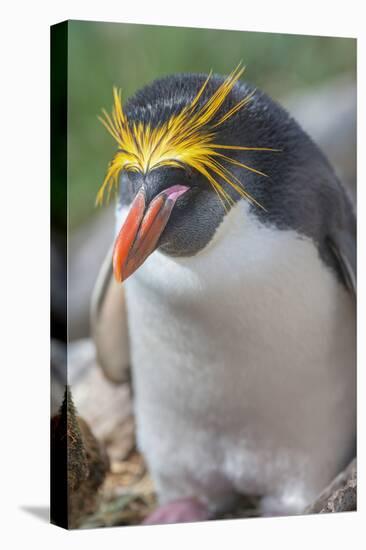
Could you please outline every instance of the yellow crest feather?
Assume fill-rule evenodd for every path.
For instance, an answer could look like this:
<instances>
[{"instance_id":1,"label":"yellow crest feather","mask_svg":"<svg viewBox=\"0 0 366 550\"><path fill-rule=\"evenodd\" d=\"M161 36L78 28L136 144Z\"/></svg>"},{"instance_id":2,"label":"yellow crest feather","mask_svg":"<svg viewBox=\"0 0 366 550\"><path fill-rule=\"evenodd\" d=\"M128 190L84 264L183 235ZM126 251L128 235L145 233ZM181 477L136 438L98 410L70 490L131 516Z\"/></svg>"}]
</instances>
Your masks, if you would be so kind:
<instances>
[{"instance_id":1,"label":"yellow crest feather","mask_svg":"<svg viewBox=\"0 0 366 550\"><path fill-rule=\"evenodd\" d=\"M118 150L110 163L104 180L97 196L96 203L101 205L106 189L108 189L108 198L112 189L117 187L119 175L122 169L144 173L161 166L181 167L186 165L202 174L212 186L225 206L225 202L232 203L232 199L216 178L220 177L241 195L257 205L262 206L243 188L242 184L229 169L224 166L222 161L245 169L263 176L267 175L224 154L224 150L278 151L278 149L263 147L253 147L222 145L215 143L216 129L249 103L254 92L245 97L220 118L214 125L210 124L244 71L239 65L225 80L205 103L198 109L198 103L212 75L212 70L191 103L178 114L173 116L166 122L155 128L143 123L129 123L123 110L120 91L113 87L114 104L111 115L103 110L104 118L100 117L102 123L118 144Z\"/></svg>"}]
</instances>

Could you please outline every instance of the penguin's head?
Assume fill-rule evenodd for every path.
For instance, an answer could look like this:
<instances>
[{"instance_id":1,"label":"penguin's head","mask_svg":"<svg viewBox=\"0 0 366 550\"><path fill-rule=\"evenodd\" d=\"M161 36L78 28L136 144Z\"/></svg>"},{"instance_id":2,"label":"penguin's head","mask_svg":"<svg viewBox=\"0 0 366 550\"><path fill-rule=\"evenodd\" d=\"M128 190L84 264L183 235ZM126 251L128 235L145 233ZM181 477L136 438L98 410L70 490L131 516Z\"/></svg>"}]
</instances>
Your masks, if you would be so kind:
<instances>
[{"instance_id":1,"label":"penguin's head","mask_svg":"<svg viewBox=\"0 0 366 550\"><path fill-rule=\"evenodd\" d=\"M289 114L264 94L239 81L243 69L239 67L226 78L210 74L180 74L157 80L139 91L122 107L120 92L114 89L114 106L110 115L106 112L101 120L118 144L118 149L109 166L106 177L97 197L97 202L102 202L105 191L117 190L118 208L128 208L128 214L116 238L113 257L113 266L116 279L121 282L131 275L156 249L171 256L194 256L208 245L224 217L239 200L248 200L252 209L262 216L268 212L276 215L278 199L268 175L279 174L277 158L290 142L295 151L300 133L292 131ZM291 171L291 161L286 165Z\"/></svg>"}]
</instances>

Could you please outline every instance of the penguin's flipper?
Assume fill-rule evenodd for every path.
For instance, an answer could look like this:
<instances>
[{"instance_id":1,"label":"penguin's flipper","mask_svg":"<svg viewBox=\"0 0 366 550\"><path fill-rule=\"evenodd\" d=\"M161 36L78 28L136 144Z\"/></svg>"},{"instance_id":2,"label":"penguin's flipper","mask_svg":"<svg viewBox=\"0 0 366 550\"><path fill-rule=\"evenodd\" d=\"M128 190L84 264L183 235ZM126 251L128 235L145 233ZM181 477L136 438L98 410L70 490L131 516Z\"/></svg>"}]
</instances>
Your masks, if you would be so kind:
<instances>
[{"instance_id":1,"label":"penguin's flipper","mask_svg":"<svg viewBox=\"0 0 366 550\"><path fill-rule=\"evenodd\" d=\"M356 240L353 234L349 231L342 229L333 231L329 241L330 247L336 261L339 270L348 289L355 295L357 294L356 285L356 273L357 269L356 258Z\"/></svg>"},{"instance_id":2,"label":"penguin's flipper","mask_svg":"<svg viewBox=\"0 0 366 550\"><path fill-rule=\"evenodd\" d=\"M112 268L112 247L108 253L101 267L93 292L91 306L91 329L96 348L97 360L107 378L116 383L120 383L128 381L130 377L130 356L128 334L128 324L124 290L123 286L114 280Z\"/></svg>"}]
</instances>

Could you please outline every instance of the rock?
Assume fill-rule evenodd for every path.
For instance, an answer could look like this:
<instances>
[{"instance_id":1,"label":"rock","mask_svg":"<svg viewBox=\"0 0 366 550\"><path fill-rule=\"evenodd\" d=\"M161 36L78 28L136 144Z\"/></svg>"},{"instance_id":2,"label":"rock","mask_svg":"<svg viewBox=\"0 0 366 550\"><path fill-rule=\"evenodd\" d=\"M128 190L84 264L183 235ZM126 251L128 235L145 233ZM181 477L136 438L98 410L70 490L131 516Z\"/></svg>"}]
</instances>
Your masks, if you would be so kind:
<instances>
[{"instance_id":1,"label":"rock","mask_svg":"<svg viewBox=\"0 0 366 550\"><path fill-rule=\"evenodd\" d=\"M356 193L356 162L357 140L357 115L356 84L346 77L339 77L306 93L290 95L282 99L282 103L303 128L321 148L336 171L340 179L351 192L351 196L355 199Z\"/></svg>"},{"instance_id":2,"label":"rock","mask_svg":"<svg viewBox=\"0 0 366 550\"><path fill-rule=\"evenodd\" d=\"M53 338L51 340L51 416L58 414L63 402L65 387L67 383L67 347L65 343Z\"/></svg>"},{"instance_id":3,"label":"rock","mask_svg":"<svg viewBox=\"0 0 366 550\"><path fill-rule=\"evenodd\" d=\"M87 421L96 437L105 445L111 461L123 460L135 445L134 424L132 409L131 393L129 383L116 385L105 378L101 369L96 362L95 349L93 342L89 339L82 339L69 344L68 357L68 368L69 382L72 387L74 401L79 413Z\"/></svg>"},{"instance_id":4,"label":"rock","mask_svg":"<svg viewBox=\"0 0 366 550\"><path fill-rule=\"evenodd\" d=\"M331 483L319 496L313 504L304 511L308 514L323 513L333 513L349 511L355 511L357 508L357 470L356 457Z\"/></svg>"},{"instance_id":5,"label":"rock","mask_svg":"<svg viewBox=\"0 0 366 550\"><path fill-rule=\"evenodd\" d=\"M113 242L114 232L114 207L99 209L90 221L71 233L69 237L68 307L68 335L70 340L87 337L90 333L89 315L91 294L100 268L107 252Z\"/></svg>"}]
</instances>

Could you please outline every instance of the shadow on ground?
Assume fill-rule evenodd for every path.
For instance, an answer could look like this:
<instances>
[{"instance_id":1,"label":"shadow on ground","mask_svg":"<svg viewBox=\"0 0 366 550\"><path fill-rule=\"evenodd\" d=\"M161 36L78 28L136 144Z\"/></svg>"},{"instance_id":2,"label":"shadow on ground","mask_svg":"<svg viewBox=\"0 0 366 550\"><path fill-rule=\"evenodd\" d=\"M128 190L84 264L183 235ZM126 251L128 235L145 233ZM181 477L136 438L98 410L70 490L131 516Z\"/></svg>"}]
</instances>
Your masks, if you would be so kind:
<instances>
[{"instance_id":1,"label":"shadow on ground","mask_svg":"<svg viewBox=\"0 0 366 550\"><path fill-rule=\"evenodd\" d=\"M29 514L41 520L41 521L49 523L50 521L50 511L49 506L21 506L20 509Z\"/></svg>"}]
</instances>

